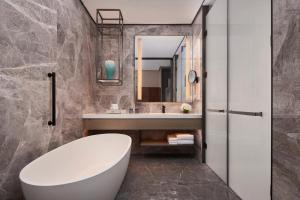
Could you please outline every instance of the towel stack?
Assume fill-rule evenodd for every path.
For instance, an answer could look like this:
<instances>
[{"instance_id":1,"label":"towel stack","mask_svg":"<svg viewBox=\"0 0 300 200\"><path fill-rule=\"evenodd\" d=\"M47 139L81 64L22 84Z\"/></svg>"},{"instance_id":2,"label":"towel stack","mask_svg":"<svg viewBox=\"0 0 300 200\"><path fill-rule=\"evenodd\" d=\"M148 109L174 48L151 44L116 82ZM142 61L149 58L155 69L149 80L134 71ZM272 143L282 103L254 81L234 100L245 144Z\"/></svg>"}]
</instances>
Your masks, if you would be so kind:
<instances>
[{"instance_id":1,"label":"towel stack","mask_svg":"<svg viewBox=\"0 0 300 200\"><path fill-rule=\"evenodd\" d=\"M171 145L175 145L179 144L177 145L190 144L194 144L194 136L193 134L183 133L178 133L174 134L168 135L168 143Z\"/></svg>"},{"instance_id":2,"label":"towel stack","mask_svg":"<svg viewBox=\"0 0 300 200\"><path fill-rule=\"evenodd\" d=\"M181 134L176 134L178 144L194 144L194 135L192 134L179 133Z\"/></svg>"},{"instance_id":3,"label":"towel stack","mask_svg":"<svg viewBox=\"0 0 300 200\"><path fill-rule=\"evenodd\" d=\"M170 134L172 135L168 135L168 143L171 145L177 145L178 144L176 135L174 134Z\"/></svg>"}]
</instances>

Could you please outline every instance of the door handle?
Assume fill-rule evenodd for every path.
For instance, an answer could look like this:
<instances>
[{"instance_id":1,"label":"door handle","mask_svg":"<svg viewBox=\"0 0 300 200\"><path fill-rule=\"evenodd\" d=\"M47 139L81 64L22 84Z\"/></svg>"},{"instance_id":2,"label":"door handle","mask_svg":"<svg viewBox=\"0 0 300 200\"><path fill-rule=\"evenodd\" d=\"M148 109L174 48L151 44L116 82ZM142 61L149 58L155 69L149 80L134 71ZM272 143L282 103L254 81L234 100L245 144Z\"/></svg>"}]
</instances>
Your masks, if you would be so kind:
<instances>
[{"instance_id":1,"label":"door handle","mask_svg":"<svg viewBox=\"0 0 300 200\"><path fill-rule=\"evenodd\" d=\"M263 115L263 113L261 112L253 112L239 111L235 111L231 110L227 112L230 114L244 115L251 116L258 116L262 117Z\"/></svg>"},{"instance_id":2,"label":"door handle","mask_svg":"<svg viewBox=\"0 0 300 200\"><path fill-rule=\"evenodd\" d=\"M51 78L52 84L51 83L52 91L51 89L52 97L52 120L50 121L48 121L48 125L51 126L55 126L56 124L56 77L55 72L51 72L53 73L48 73L48 77Z\"/></svg>"},{"instance_id":3,"label":"door handle","mask_svg":"<svg viewBox=\"0 0 300 200\"><path fill-rule=\"evenodd\" d=\"M225 110L223 109L207 109L208 112L212 112L225 113Z\"/></svg>"}]
</instances>

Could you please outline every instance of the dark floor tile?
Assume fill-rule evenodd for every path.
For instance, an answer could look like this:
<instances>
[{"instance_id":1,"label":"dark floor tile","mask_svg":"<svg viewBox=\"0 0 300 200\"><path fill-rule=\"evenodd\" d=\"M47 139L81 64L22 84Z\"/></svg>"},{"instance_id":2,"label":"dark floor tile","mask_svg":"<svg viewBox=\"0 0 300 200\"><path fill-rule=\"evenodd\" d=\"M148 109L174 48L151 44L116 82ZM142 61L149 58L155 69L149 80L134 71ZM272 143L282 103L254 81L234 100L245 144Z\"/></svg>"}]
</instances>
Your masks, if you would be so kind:
<instances>
[{"instance_id":1,"label":"dark floor tile","mask_svg":"<svg viewBox=\"0 0 300 200\"><path fill-rule=\"evenodd\" d=\"M126 177L122 186L117 196L116 200L203 200L239 200L239 198L233 193L209 167L190 157L154 156L133 156L131 159Z\"/></svg>"}]
</instances>

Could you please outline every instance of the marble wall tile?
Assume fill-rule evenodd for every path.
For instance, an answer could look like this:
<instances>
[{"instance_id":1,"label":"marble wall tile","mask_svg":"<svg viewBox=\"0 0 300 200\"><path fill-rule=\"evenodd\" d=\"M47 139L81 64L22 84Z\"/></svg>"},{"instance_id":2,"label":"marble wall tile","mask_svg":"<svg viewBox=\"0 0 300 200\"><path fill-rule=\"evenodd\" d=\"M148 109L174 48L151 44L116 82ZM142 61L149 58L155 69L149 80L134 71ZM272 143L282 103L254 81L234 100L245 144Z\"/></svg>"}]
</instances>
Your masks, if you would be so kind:
<instances>
[{"instance_id":1,"label":"marble wall tile","mask_svg":"<svg viewBox=\"0 0 300 200\"><path fill-rule=\"evenodd\" d=\"M287 1L274 0L273 5L273 64L273 124L273 156L272 160L273 164L273 195L274 199L300 199L300 191L299 187L300 183L300 129L299 125L300 115L300 80L299 82L300 73L300 1L294 0L285 0Z\"/></svg>"},{"instance_id":2,"label":"marble wall tile","mask_svg":"<svg viewBox=\"0 0 300 200\"><path fill-rule=\"evenodd\" d=\"M11 68L35 64L55 62L56 54L56 11L52 8L46 8L42 7L38 4L29 1L13 0L6 0L0 2L1 11L0 15L1 21L0 29L1 41L1 49L0 47L1 59L0 64L1 68Z\"/></svg>"},{"instance_id":3,"label":"marble wall tile","mask_svg":"<svg viewBox=\"0 0 300 200\"><path fill-rule=\"evenodd\" d=\"M1 164L0 171L0 199L22 199L18 177L19 170L29 162L43 153L47 152L47 142L51 136L51 132L47 125L47 116L50 115L48 106L50 90L48 80L46 76L47 72L55 70L56 64L56 12L51 6L45 9L38 4L25 1L20 1L6 0L0 2L0 16L1 20L0 31L1 42L0 46L0 101L1 119L0 132L1 138L0 153Z\"/></svg>"},{"instance_id":4,"label":"marble wall tile","mask_svg":"<svg viewBox=\"0 0 300 200\"><path fill-rule=\"evenodd\" d=\"M99 83L94 84L94 90L96 97L96 110L99 112L105 112L109 108L111 103L118 103L122 108L127 110L134 105L134 55L134 43L135 35L191 35L192 29L190 25L161 25L124 25L124 37L123 68L123 86L104 86ZM139 108L139 112L160 112L160 109L157 103L137 103L135 106ZM180 112L179 108L181 104L175 103L165 103L168 112Z\"/></svg>"},{"instance_id":5,"label":"marble wall tile","mask_svg":"<svg viewBox=\"0 0 300 200\"><path fill-rule=\"evenodd\" d=\"M92 76L95 64L95 49L96 31L95 26L78 0L67 0L63 1L51 0L1 0L0 5L0 112L0 200L23 199L18 176L21 169L27 164L41 155L65 143L78 138L82 136L82 125L80 117L83 112L91 112L94 108L94 100L92 86ZM57 127L49 127L47 123L51 116L51 104L50 82L46 74L53 71L57 73Z\"/></svg>"},{"instance_id":6,"label":"marble wall tile","mask_svg":"<svg viewBox=\"0 0 300 200\"><path fill-rule=\"evenodd\" d=\"M119 107L128 111L134 104L140 113L157 113L161 112L162 103L136 103L134 97L134 55L135 47L134 45L135 35L193 35L199 37L199 33L201 32L202 25L198 23L201 19L201 16L199 15L194 25L172 25L174 26L166 25L149 25L145 26L137 25L126 25L124 28L124 44L123 65L124 69L123 82L123 86L104 86L98 83L94 85L94 90L96 97L95 103L97 112L104 112L110 108L110 104L115 103L119 104ZM193 105L193 112L197 113L201 112L201 93L200 84L197 84L194 90L196 95ZM162 104L166 106L166 112L175 113L181 112L180 109L181 103L170 102L166 102ZM199 155L199 159L201 159L201 131L196 133L197 141L197 155ZM198 64L195 68L199 76L201 74L201 67L200 63L201 58L197 57L193 60L199 60ZM135 137L132 139L136 140L139 138ZM141 153L140 149L135 151ZM99 46L99 51L103 50ZM196 43L197 39L192 42Z\"/></svg>"}]
</instances>

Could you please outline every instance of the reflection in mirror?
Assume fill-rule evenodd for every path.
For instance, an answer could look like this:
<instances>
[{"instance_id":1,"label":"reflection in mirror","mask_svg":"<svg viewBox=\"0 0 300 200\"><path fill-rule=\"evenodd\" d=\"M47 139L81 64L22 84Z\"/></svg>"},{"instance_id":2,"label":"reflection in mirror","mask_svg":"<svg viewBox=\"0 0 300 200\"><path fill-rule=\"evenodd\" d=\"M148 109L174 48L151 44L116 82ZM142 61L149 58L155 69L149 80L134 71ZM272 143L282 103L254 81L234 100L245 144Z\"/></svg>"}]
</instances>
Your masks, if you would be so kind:
<instances>
[{"instance_id":1,"label":"reflection in mirror","mask_svg":"<svg viewBox=\"0 0 300 200\"><path fill-rule=\"evenodd\" d=\"M191 85L188 80L188 75L192 67L191 38L190 36L135 36L135 82L136 100L140 102L188 102L192 100L192 94Z\"/></svg>"}]
</instances>

